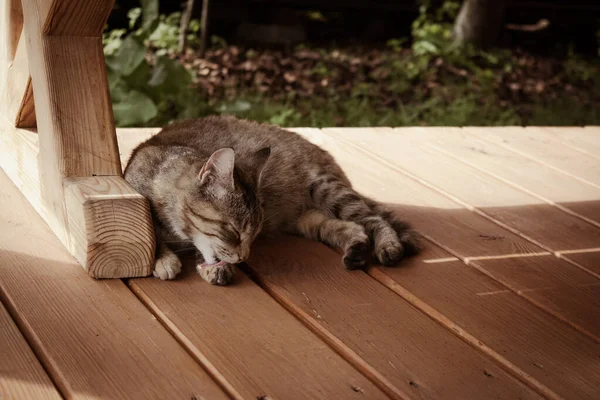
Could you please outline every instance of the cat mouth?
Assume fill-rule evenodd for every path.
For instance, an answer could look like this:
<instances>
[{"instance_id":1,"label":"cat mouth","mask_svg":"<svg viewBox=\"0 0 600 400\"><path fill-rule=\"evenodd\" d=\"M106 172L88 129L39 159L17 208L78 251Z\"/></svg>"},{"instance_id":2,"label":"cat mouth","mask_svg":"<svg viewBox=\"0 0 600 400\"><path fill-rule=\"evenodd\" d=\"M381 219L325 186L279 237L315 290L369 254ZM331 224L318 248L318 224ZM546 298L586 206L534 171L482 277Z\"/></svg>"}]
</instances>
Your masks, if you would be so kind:
<instances>
[{"instance_id":1,"label":"cat mouth","mask_svg":"<svg viewBox=\"0 0 600 400\"><path fill-rule=\"evenodd\" d=\"M206 268L224 266L228 264L224 261L220 260L214 263L203 263L199 266L202 268Z\"/></svg>"}]
</instances>

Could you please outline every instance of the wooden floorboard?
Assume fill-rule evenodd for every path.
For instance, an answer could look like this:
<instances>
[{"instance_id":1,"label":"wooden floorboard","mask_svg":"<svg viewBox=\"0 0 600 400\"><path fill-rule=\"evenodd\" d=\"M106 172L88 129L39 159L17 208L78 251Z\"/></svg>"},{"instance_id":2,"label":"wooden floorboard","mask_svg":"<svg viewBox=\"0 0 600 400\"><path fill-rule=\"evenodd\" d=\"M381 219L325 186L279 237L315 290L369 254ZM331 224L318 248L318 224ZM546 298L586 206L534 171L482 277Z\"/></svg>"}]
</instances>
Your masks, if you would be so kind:
<instances>
[{"instance_id":1,"label":"wooden floorboard","mask_svg":"<svg viewBox=\"0 0 600 400\"><path fill-rule=\"evenodd\" d=\"M208 284L195 272L193 263L188 263L181 276L174 281L164 282L157 279L135 279L129 283L140 297L155 314L222 385L227 388L232 398L257 399L379 399L388 398L375 385L362 375L259 287L242 273L238 272L234 282L228 287L213 286ZM407 397L400 394L389 393L396 398Z\"/></svg>"},{"instance_id":2,"label":"wooden floorboard","mask_svg":"<svg viewBox=\"0 0 600 400\"><path fill-rule=\"evenodd\" d=\"M600 185L594 181L599 162L592 150L597 143L577 136L588 127L566 138L553 131L539 130L518 138L519 128L511 128L508 144L496 138L501 131L463 136L456 140L433 140L453 130L436 129L433 137L419 136L415 127L403 140L371 140L382 132L346 130L342 141L339 132L305 129L302 134L333 153L360 191L389 204L400 215L413 222L426 238L426 252L396 268L373 267L366 272L343 270L339 254L322 245L296 238L257 242L244 273L239 273L232 287L208 286L187 263L183 277L168 283L152 278L129 280L129 288L119 280L93 281L73 260L3 175L0 180L7 189L0 194L0 241L0 293L14 320L50 377L66 398L241 398L248 399L415 398L599 398L600 288L597 213ZM118 131L122 161L126 161L133 147L159 129L131 129ZM31 358L30 368L41 370L33 354L0 309L0 335L5 334L4 321L18 342L9 348L26 345L23 356ZM500 161L488 161L482 152L467 150L472 139L483 152L495 151ZM9 375L9 390L22 390ZM555 147L563 143L562 155ZM500 168L513 160L511 168Z\"/></svg>"},{"instance_id":3,"label":"wooden floorboard","mask_svg":"<svg viewBox=\"0 0 600 400\"><path fill-rule=\"evenodd\" d=\"M371 268L370 273L401 296L411 300L413 304L436 318L449 329L463 336L465 331L471 338L467 338L470 343L495 359L548 398L596 399L600 394L600 364L596 361L600 355L600 350L597 343L568 326L547 315L522 298L475 269L467 266L462 262L431 244L421 255L404 263L401 268Z\"/></svg>"},{"instance_id":4,"label":"wooden floorboard","mask_svg":"<svg viewBox=\"0 0 600 400\"><path fill-rule=\"evenodd\" d=\"M227 397L198 364L176 341L120 280L97 281L89 277L70 255L2 171L0 171L0 261L0 293L4 304L9 308L24 336L32 347L64 397L77 399L166 398L198 398L223 399Z\"/></svg>"},{"instance_id":5,"label":"wooden floorboard","mask_svg":"<svg viewBox=\"0 0 600 400\"><path fill-rule=\"evenodd\" d=\"M586 153L576 150L571 147L562 145L563 143L547 134L548 128L527 127L529 128L489 128L486 135L482 135L482 139L492 141L514 152L530 158L535 161L555 169L575 179L600 187L600 163L592 150ZM598 135L598 130L590 130L589 135Z\"/></svg>"},{"instance_id":6,"label":"wooden floorboard","mask_svg":"<svg viewBox=\"0 0 600 400\"><path fill-rule=\"evenodd\" d=\"M419 132L422 141L427 145L432 146L459 161L467 164L521 190L531 194L547 204L552 204L561 209L600 227L600 188L575 179L543 164L513 152L488 140L481 139L486 133L486 128L464 128L460 129L428 130L424 129ZM596 137L600 143L600 135L594 135L581 128L581 133L588 132L583 137ZM398 130L398 134L402 135L402 130ZM574 130L564 130L560 131L570 132Z\"/></svg>"},{"instance_id":7,"label":"wooden floorboard","mask_svg":"<svg viewBox=\"0 0 600 400\"><path fill-rule=\"evenodd\" d=\"M380 200L391 203L424 233L432 237L443 247L479 269L554 316L580 330L596 340L600 337L599 323L596 317L599 309L599 298L590 291L579 289L585 285L594 285L600 281L595 277L558 258L548 257L549 262L541 271L535 259L547 252L499 226L495 223L463 208L457 203L449 204L450 199L414 180L398 173L391 164L387 164L352 145L334 138L322 137L324 147L332 152L355 183L358 190ZM502 257L501 268L487 268L487 264L495 267L495 257ZM557 291L574 295L570 299L554 296ZM568 283L562 283L561 278L570 276ZM532 253L532 257L521 257L527 252ZM551 288L546 291L535 291L542 288ZM513 273L517 267L521 273Z\"/></svg>"},{"instance_id":8,"label":"wooden floorboard","mask_svg":"<svg viewBox=\"0 0 600 400\"><path fill-rule=\"evenodd\" d=\"M364 372L377 371L385 380L383 384L394 386L396 392L404 392L415 398L526 398L537 397L488 358L464 342L361 271L350 272L344 269L341 259L341 255L321 244L298 238L286 238L261 242L254 247L248 264L256 273L267 291L329 341L332 346L349 358L358 357L357 363Z\"/></svg>"},{"instance_id":9,"label":"wooden floorboard","mask_svg":"<svg viewBox=\"0 0 600 400\"><path fill-rule=\"evenodd\" d=\"M61 399L61 396L39 362L8 313L0 302L0 399Z\"/></svg>"},{"instance_id":10,"label":"wooden floorboard","mask_svg":"<svg viewBox=\"0 0 600 400\"><path fill-rule=\"evenodd\" d=\"M562 143L579 151L599 159L600 161L600 126L590 126L586 127L548 127L544 128L544 134L548 135Z\"/></svg>"},{"instance_id":11,"label":"wooden floorboard","mask_svg":"<svg viewBox=\"0 0 600 400\"><path fill-rule=\"evenodd\" d=\"M336 137L365 141L368 149L392 164L416 176L447 194L453 196L467 207L472 207L490 217L496 222L540 246L545 250L552 252L597 248L600 241L600 228L580 219L517 188L498 180L471 166L465 164L427 145L432 139L426 133L416 129L397 129L393 131L377 130L367 130L342 133ZM580 266L600 278L600 266L595 263ZM401 153L400 158L394 149L411 149ZM565 253L564 258L569 260L569 255ZM600 203L594 207L600 209Z\"/></svg>"}]
</instances>

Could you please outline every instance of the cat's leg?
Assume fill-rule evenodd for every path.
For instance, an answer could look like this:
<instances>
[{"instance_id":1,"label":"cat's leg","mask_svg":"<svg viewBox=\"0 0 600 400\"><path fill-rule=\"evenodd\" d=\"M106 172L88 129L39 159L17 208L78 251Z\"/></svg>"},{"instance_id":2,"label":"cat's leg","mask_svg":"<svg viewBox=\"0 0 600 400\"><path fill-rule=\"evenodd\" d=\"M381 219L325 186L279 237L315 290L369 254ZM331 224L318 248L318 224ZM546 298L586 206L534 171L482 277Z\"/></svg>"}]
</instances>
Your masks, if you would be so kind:
<instances>
[{"instance_id":1,"label":"cat's leg","mask_svg":"<svg viewBox=\"0 0 600 400\"><path fill-rule=\"evenodd\" d=\"M182 265L180 260L174 252L161 241L157 239L156 254L156 259L155 261L153 275L163 280L173 280L181 271Z\"/></svg>"},{"instance_id":2,"label":"cat's leg","mask_svg":"<svg viewBox=\"0 0 600 400\"><path fill-rule=\"evenodd\" d=\"M211 260L213 263L207 263L201 252L197 251L197 261L196 270L202 278L210 284L223 286L229 284L232 280L235 274L235 267L228 263L222 262L214 262L217 260Z\"/></svg>"},{"instance_id":3,"label":"cat's leg","mask_svg":"<svg viewBox=\"0 0 600 400\"><path fill-rule=\"evenodd\" d=\"M346 268L351 269L363 268L367 262L366 258L369 250L369 239L362 226L353 222L330 218L320 211L316 210L309 210L300 217L297 223L297 229L303 236L312 240L321 241L333 247L341 248L344 252L343 262Z\"/></svg>"},{"instance_id":4,"label":"cat's leg","mask_svg":"<svg viewBox=\"0 0 600 400\"><path fill-rule=\"evenodd\" d=\"M390 225L396 232L404 248L404 256L408 257L417 254L421 249L421 243L419 234L413 229L411 225L397 217L393 212L383 205L369 198L364 198L365 202L371 209L375 213L379 215L390 224Z\"/></svg>"},{"instance_id":5,"label":"cat's leg","mask_svg":"<svg viewBox=\"0 0 600 400\"><path fill-rule=\"evenodd\" d=\"M332 216L347 221L352 221L364 227L367 234L372 241L375 256L384 266L396 265L405 255L409 255L410 251L405 251L405 248L413 249L412 242L413 233L408 224L404 223L405 229L398 224L397 231L382 215L367 204L370 200L365 198L352 189L349 183L330 175L316 180L310 188L310 193L313 201L319 209Z\"/></svg>"}]
</instances>

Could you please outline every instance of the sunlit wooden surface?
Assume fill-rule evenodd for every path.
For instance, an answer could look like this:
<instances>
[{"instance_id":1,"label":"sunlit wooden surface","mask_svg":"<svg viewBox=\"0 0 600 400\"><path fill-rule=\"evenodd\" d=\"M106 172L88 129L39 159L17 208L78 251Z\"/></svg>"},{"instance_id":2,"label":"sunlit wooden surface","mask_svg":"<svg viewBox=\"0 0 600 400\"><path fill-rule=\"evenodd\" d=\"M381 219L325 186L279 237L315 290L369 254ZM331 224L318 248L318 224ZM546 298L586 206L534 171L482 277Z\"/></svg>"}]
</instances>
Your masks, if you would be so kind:
<instances>
[{"instance_id":1,"label":"sunlit wooden surface","mask_svg":"<svg viewBox=\"0 0 600 400\"><path fill-rule=\"evenodd\" d=\"M388 204L413 224L425 238L425 252L395 268L372 267L366 271L345 272L338 253L320 244L292 237L255 244L251 258L230 287L212 287L195 274L190 263L180 278L166 283L153 278L93 280L76 262L1 170L0 176L0 399L84 398L95 399L418 399L600 399L600 128L379 128L295 129L305 137L331 152L346 171L358 190ZM134 146L158 131L154 129L120 129L118 133L123 166Z\"/></svg>"}]
</instances>

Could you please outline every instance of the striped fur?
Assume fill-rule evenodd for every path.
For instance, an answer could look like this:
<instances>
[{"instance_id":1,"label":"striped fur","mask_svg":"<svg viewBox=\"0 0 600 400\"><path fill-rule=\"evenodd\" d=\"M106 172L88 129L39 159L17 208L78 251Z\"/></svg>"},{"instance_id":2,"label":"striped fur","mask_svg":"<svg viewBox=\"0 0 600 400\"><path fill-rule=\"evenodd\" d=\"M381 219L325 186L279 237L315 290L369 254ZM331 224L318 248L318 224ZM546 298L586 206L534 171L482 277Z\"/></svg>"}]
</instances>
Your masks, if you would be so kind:
<instances>
[{"instance_id":1,"label":"striped fur","mask_svg":"<svg viewBox=\"0 0 600 400\"><path fill-rule=\"evenodd\" d=\"M150 201L156 226L158 246L155 275L162 279L173 279L182 266L175 254L182 248L195 248L199 256L198 271L208 282L226 285L234 274L231 265L247 259L252 242L259 235L295 234L323 242L344 252L343 262L348 269L362 268L373 255L383 265L395 265L405 256L415 253L418 248L415 234L406 223L398 219L382 205L355 192L345 174L329 154L296 134L274 127L228 117L210 117L202 119L178 122L169 126L134 150L125 173L126 180Z\"/></svg>"}]
</instances>

